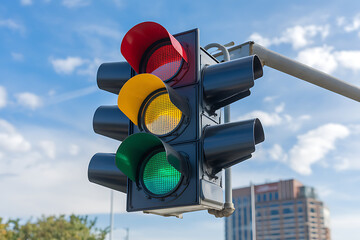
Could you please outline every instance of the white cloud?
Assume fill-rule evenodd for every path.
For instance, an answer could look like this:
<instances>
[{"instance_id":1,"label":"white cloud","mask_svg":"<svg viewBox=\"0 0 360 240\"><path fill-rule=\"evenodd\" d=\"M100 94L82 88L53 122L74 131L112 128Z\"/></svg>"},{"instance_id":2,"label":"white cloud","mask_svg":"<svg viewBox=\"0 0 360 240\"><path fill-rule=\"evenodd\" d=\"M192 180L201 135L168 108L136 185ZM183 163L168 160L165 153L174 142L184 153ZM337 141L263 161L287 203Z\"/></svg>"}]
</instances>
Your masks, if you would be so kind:
<instances>
[{"instance_id":1,"label":"white cloud","mask_svg":"<svg viewBox=\"0 0 360 240\"><path fill-rule=\"evenodd\" d=\"M62 4L67 7L69 8L73 8L82 7L89 5L91 2L88 0L62 0Z\"/></svg>"},{"instance_id":2,"label":"white cloud","mask_svg":"<svg viewBox=\"0 0 360 240\"><path fill-rule=\"evenodd\" d=\"M347 32L352 32L358 30L360 27L360 14L359 14L355 16L350 24L344 24L344 30Z\"/></svg>"},{"instance_id":3,"label":"white cloud","mask_svg":"<svg viewBox=\"0 0 360 240\"><path fill-rule=\"evenodd\" d=\"M334 166L334 169L338 171L342 171L350 169L354 167L352 163L351 165L351 160L347 158L338 158L336 159L337 161ZM358 165L360 166L360 162Z\"/></svg>"},{"instance_id":4,"label":"white cloud","mask_svg":"<svg viewBox=\"0 0 360 240\"><path fill-rule=\"evenodd\" d=\"M79 57L68 57L64 59L50 59L51 64L52 64L55 71L60 74L69 74L73 73L75 69L82 65L87 61Z\"/></svg>"},{"instance_id":5,"label":"white cloud","mask_svg":"<svg viewBox=\"0 0 360 240\"><path fill-rule=\"evenodd\" d=\"M276 126L282 124L282 122L285 120L277 113L269 113L262 111L254 111L247 114L243 117L241 117L241 119L258 118L260 119L263 126Z\"/></svg>"},{"instance_id":6,"label":"white cloud","mask_svg":"<svg viewBox=\"0 0 360 240\"><path fill-rule=\"evenodd\" d=\"M76 98L88 95L97 91L98 91L98 88L95 86L92 86L85 88L57 95L55 94L50 95L51 97L47 102L47 104L55 104L70 100Z\"/></svg>"},{"instance_id":7,"label":"white cloud","mask_svg":"<svg viewBox=\"0 0 360 240\"><path fill-rule=\"evenodd\" d=\"M360 125L350 125L348 128L351 133L351 137L349 137L347 141L342 142L341 149L341 153L338 153L331 162L333 168L337 171L356 170L360 170L360 161L358 161L358 157L360 154L360 148L359 150L360 142Z\"/></svg>"},{"instance_id":8,"label":"white cloud","mask_svg":"<svg viewBox=\"0 0 360 240\"><path fill-rule=\"evenodd\" d=\"M249 170L250 169L242 170L241 163L232 167L232 186L233 188L237 188L247 186L252 182L254 184L262 184L265 182L279 181L281 179L286 179L293 178L292 173L289 171L280 175L279 174L278 172L274 171L274 169L268 170L270 169L253 170L255 169Z\"/></svg>"},{"instance_id":9,"label":"white cloud","mask_svg":"<svg viewBox=\"0 0 360 240\"><path fill-rule=\"evenodd\" d=\"M260 119L263 126L276 126L282 124L284 120L284 117L279 114L284 110L285 105L286 104L282 103L280 105L275 108L275 112L274 113L270 113L258 110L254 111L251 112L245 115L238 118L237 120L242 120L252 118L258 118Z\"/></svg>"},{"instance_id":10,"label":"white cloud","mask_svg":"<svg viewBox=\"0 0 360 240\"><path fill-rule=\"evenodd\" d=\"M321 47L308 48L301 51L299 53L296 59L300 62L320 70L325 72L327 73L331 73L338 67L338 63L333 53L332 54L333 48L334 47L327 46L325 45Z\"/></svg>"},{"instance_id":11,"label":"white cloud","mask_svg":"<svg viewBox=\"0 0 360 240\"><path fill-rule=\"evenodd\" d=\"M272 102L278 98L278 96L268 96L264 98L263 101L266 102Z\"/></svg>"},{"instance_id":12,"label":"white cloud","mask_svg":"<svg viewBox=\"0 0 360 240\"><path fill-rule=\"evenodd\" d=\"M97 140L68 131L45 128L32 125L21 129L21 134L12 124L0 119L0 152L4 153L0 163L0 187L6 194L2 196L0 208L3 217L24 217L54 214L86 214L106 212L108 208L109 196L109 189L100 186L89 182L87 176L87 167L92 156L96 151L103 152L115 152L118 143L111 141ZM79 149L87 149L80 155L74 155ZM123 200L125 195L121 194Z\"/></svg>"},{"instance_id":13,"label":"white cloud","mask_svg":"<svg viewBox=\"0 0 360 240\"><path fill-rule=\"evenodd\" d=\"M353 209L355 210L351 213L338 215L332 215L331 218L331 230L332 238L335 239L354 239L354 236L357 236L359 233L360 220L359 216L360 212L358 212L358 209Z\"/></svg>"},{"instance_id":14,"label":"white cloud","mask_svg":"<svg viewBox=\"0 0 360 240\"><path fill-rule=\"evenodd\" d=\"M115 40L121 40L123 36L123 34L115 29L118 29L115 27L108 27L100 25L86 25L82 27L81 26L81 31L84 32L97 35L102 37L111 38Z\"/></svg>"},{"instance_id":15,"label":"white cloud","mask_svg":"<svg viewBox=\"0 0 360 240\"><path fill-rule=\"evenodd\" d=\"M2 119L0 119L0 152L26 152L30 150L31 148L31 144L27 141L24 138L21 134L17 132L14 126L8 122Z\"/></svg>"},{"instance_id":16,"label":"white cloud","mask_svg":"<svg viewBox=\"0 0 360 240\"><path fill-rule=\"evenodd\" d=\"M335 193L336 195L336 192L332 189L327 186L325 186L319 185L321 186L316 186L317 191L320 196L321 199L325 199L334 194Z\"/></svg>"},{"instance_id":17,"label":"white cloud","mask_svg":"<svg viewBox=\"0 0 360 240\"><path fill-rule=\"evenodd\" d=\"M100 59L96 58L91 61L89 60L84 61L87 63L87 66L85 66L77 71L77 73L81 75L96 76L98 68L102 62Z\"/></svg>"},{"instance_id":18,"label":"white cloud","mask_svg":"<svg viewBox=\"0 0 360 240\"><path fill-rule=\"evenodd\" d=\"M320 70L330 74L340 67L341 67L355 71L360 71L360 51L353 50L345 51L334 51L334 48L330 46L325 45L320 47L307 48L299 52L296 59L300 62Z\"/></svg>"},{"instance_id":19,"label":"white cloud","mask_svg":"<svg viewBox=\"0 0 360 240\"><path fill-rule=\"evenodd\" d=\"M250 35L249 39L252 41L265 47L268 47L273 44L272 40L268 38L262 36L258 33L254 33Z\"/></svg>"},{"instance_id":20,"label":"white cloud","mask_svg":"<svg viewBox=\"0 0 360 240\"><path fill-rule=\"evenodd\" d=\"M52 89L48 91L48 96L50 96L50 97L55 95L56 93L57 92L53 89Z\"/></svg>"},{"instance_id":21,"label":"white cloud","mask_svg":"<svg viewBox=\"0 0 360 240\"><path fill-rule=\"evenodd\" d=\"M304 26L296 25L298 26L291 27L286 29L282 32L280 37L271 38L267 38L262 36L258 33L254 33L250 36L250 40L253 40L261 45L268 47L272 45L279 45L285 43L291 44L294 49L298 49L309 45L313 43L313 39L319 35L323 40L328 36L329 32L329 25L320 26L316 25L310 25Z\"/></svg>"},{"instance_id":22,"label":"white cloud","mask_svg":"<svg viewBox=\"0 0 360 240\"><path fill-rule=\"evenodd\" d=\"M275 111L271 113L263 111L257 110L244 115L237 118L237 120L243 120L251 118L259 118L261 122L264 127L277 126L281 125L282 124L286 124L286 125L289 129L294 131L299 129L303 121L310 119L310 115L303 115L295 118L295 119L289 115L285 113L284 114L285 105L286 104L282 103L275 107Z\"/></svg>"},{"instance_id":23,"label":"white cloud","mask_svg":"<svg viewBox=\"0 0 360 240\"><path fill-rule=\"evenodd\" d=\"M334 53L335 58L336 58L340 65L351 70L356 71L360 70L360 51L338 51Z\"/></svg>"},{"instance_id":24,"label":"white cloud","mask_svg":"<svg viewBox=\"0 0 360 240\"><path fill-rule=\"evenodd\" d=\"M13 59L13 60L18 61L19 61L19 62L24 60L24 58L23 54L19 53L12 52L11 55Z\"/></svg>"},{"instance_id":25,"label":"white cloud","mask_svg":"<svg viewBox=\"0 0 360 240\"><path fill-rule=\"evenodd\" d=\"M33 4L32 0L22 0L20 1L21 5L25 6L32 5Z\"/></svg>"},{"instance_id":26,"label":"white cloud","mask_svg":"<svg viewBox=\"0 0 360 240\"><path fill-rule=\"evenodd\" d=\"M280 113L284 111L285 105L285 103L282 103L276 107L275 110L276 113Z\"/></svg>"},{"instance_id":27,"label":"white cloud","mask_svg":"<svg viewBox=\"0 0 360 240\"><path fill-rule=\"evenodd\" d=\"M42 149L46 156L52 159L55 159L56 155L56 146L54 142L49 140L42 140L44 141L40 141L39 145L41 149Z\"/></svg>"},{"instance_id":28,"label":"white cloud","mask_svg":"<svg viewBox=\"0 0 360 240\"><path fill-rule=\"evenodd\" d=\"M0 108L2 108L6 106L7 104L7 93L5 88L1 86L0 87Z\"/></svg>"},{"instance_id":29,"label":"white cloud","mask_svg":"<svg viewBox=\"0 0 360 240\"><path fill-rule=\"evenodd\" d=\"M304 48L303 50L299 51L296 60L310 66L330 74L340 67L356 71L360 70L360 50L335 51L333 47L325 45L314 47L307 47L314 43L316 38L321 37L319 38L324 39L329 35L330 29L329 25L309 25L303 26L297 25L286 29L280 34L280 37L267 38L258 33L254 33L250 36L250 40L253 40L263 46L268 47L272 45L278 45L286 43L291 44L294 50ZM353 18L352 23L346 23L346 19L342 17L337 18L337 25L344 28L346 32L359 31L359 38L360 36L360 13Z\"/></svg>"},{"instance_id":30,"label":"white cloud","mask_svg":"<svg viewBox=\"0 0 360 240\"><path fill-rule=\"evenodd\" d=\"M71 144L69 147L69 153L74 156L78 155L79 154L79 150L80 150L78 145L74 144Z\"/></svg>"},{"instance_id":31,"label":"white cloud","mask_svg":"<svg viewBox=\"0 0 360 240\"><path fill-rule=\"evenodd\" d=\"M124 5L124 1L122 0L113 0L114 4L119 8L122 8Z\"/></svg>"},{"instance_id":32,"label":"white cloud","mask_svg":"<svg viewBox=\"0 0 360 240\"><path fill-rule=\"evenodd\" d=\"M326 124L308 132L302 135L298 136L298 141L292 148L289 152L289 159L290 167L295 171L301 174L307 175L311 174L311 166L316 163L323 159L330 151L335 149L335 143L338 139L342 139L347 137L350 133L349 129L343 125L337 124Z\"/></svg>"},{"instance_id":33,"label":"white cloud","mask_svg":"<svg viewBox=\"0 0 360 240\"><path fill-rule=\"evenodd\" d=\"M293 48L296 49L310 45L313 42L312 38L316 37L314 36L320 35L323 39L327 37L329 33L329 26L323 26L310 25L306 26L296 26L292 28L289 28L284 32L282 37L280 37L277 41L280 43L288 43L292 44Z\"/></svg>"},{"instance_id":34,"label":"white cloud","mask_svg":"<svg viewBox=\"0 0 360 240\"><path fill-rule=\"evenodd\" d=\"M0 20L0 27L4 27L15 31L19 31L20 33L24 33L25 31L25 27L22 25L18 23L11 19L6 19L4 20Z\"/></svg>"},{"instance_id":35,"label":"white cloud","mask_svg":"<svg viewBox=\"0 0 360 240\"><path fill-rule=\"evenodd\" d=\"M282 147L278 144L274 144L272 148L268 150L268 152L270 156L271 159L282 162L286 162L287 158L287 156L284 151Z\"/></svg>"},{"instance_id":36,"label":"white cloud","mask_svg":"<svg viewBox=\"0 0 360 240\"><path fill-rule=\"evenodd\" d=\"M32 93L26 92L22 93L20 93L15 95L15 96L17 100L17 104L18 104L27 108L34 110L42 106L43 104L43 103L40 97Z\"/></svg>"},{"instance_id":37,"label":"white cloud","mask_svg":"<svg viewBox=\"0 0 360 240\"><path fill-rule=\"evenodd\" d=\"M103 61L101 59L97 58L91 59L93 60L88 59L84 59L79 57L68 57L63 59L50 57L50 61L55 71L56 72L60 74L70 74L75 73L80 75L84 75L91 76L91 77L96 76L97 71L99 66L100 66Z\"/></svg>"},{"instance_id":38,"label":"white cloud","mask_svg":"<svg viewBox=\"0 0 360 240\"><path fill-rule=\"evenodd\" d=\"M338 17L336 20L338 26L343 26L345 23L345 17Z\"/></svg>"}]
</instances>

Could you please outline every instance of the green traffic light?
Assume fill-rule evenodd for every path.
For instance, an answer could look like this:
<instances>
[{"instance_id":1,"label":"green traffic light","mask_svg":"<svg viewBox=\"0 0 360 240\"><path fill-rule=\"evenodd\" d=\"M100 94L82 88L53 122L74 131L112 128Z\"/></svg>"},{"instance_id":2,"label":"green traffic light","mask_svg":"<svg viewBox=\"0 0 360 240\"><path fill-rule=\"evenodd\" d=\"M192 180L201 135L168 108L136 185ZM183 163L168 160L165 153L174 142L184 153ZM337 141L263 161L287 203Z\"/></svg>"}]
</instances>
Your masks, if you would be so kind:
<instances>
[{"instance_id":1,"label":"green traffic light","mask_svg":"<svg viewBox=\"0 0 360 240\"><path fill-rule=\"evenodd\" d=\"M142 180L145 187L149 192L155 195L166 195L172 192L176 188L179 183L181 179L181 173L174 168L166 159L166 152L159 152L150 157L146 163L143 169Z\"/></svg>"}]
</instances>

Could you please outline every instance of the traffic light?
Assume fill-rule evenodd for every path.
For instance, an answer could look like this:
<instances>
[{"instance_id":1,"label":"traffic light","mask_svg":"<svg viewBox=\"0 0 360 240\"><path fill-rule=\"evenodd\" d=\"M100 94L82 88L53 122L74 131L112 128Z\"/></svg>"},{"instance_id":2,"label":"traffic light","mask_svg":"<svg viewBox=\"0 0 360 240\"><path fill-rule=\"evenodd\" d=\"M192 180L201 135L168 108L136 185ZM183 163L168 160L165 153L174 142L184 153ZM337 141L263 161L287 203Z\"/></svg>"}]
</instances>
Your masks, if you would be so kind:
<instances>
[{"instance_id":1,"label":"traffic light","mask_svg":"<svg viewBox=\"0 0 360 240\"><path fill-rule=\"evenodd\" d=\"M89 180L95 179L90 173L90 166L100 177L101 181L94 182L115 189L114 183L122 184L125 175L127 179L127 212L140 211L167 216L178 216L185 212L208 209L222 210L223 206L222 170L249 158L255 150L255 145L265 140L260 120L256 119L246 121L221 124L220 108L251 94L249 90L254 84L254 80L262 76L262 66L257 56L251 56L228 62L221 63L199 46L199 33L196 29L172 35L162 26L153 22L144 22L135 26L127 32L121 44L121 53L127 61L117 68L110 64L100 66L98 73L98 84L100 88L118 94L118 111L113 107L100 107L94 115L94 130L98 133L122 141L115 154L101 156L105 159L112 159L104 170L97 166L101 161L97 154L92 158L95 164L89 166ZM106 177L106 169L114 177ZM114 165L118 168L116 172Z\"/></svg>"},{"instance_id":2,"label":"traffic light","mask_svg":"<svg viewBox=\"0 0 360 240\"><path fill-rule=\"evenodd\" d=\"M127 191L127 176L120 171L116 166L115 161L115 153L96 153L91 160L88 169L88 178L91 182L119 191L126 193ZM118 108L116 104L111 106L100 106L95 112L93 120L93 128L96 133L121 141L125 139L128 135L129 125L129 120ZM99 68L97 74L97 83L99 88L106 91L116 94L118 94L121 88L128 79L132 77L134 73L130 65L126 62L115 62L113 63L103 63Z\"/></svg>"}]
</instances>

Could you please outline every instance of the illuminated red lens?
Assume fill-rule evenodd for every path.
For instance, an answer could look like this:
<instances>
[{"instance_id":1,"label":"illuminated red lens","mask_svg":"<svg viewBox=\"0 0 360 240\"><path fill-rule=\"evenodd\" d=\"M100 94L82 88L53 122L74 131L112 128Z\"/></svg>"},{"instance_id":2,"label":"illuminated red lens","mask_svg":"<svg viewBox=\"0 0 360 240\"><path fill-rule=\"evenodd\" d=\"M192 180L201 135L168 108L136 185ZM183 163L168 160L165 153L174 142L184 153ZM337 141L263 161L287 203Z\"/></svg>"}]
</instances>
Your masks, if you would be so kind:
<instances>
[{"instance_id":1,"label":"illuminated red lens","mask_svg":"<svg viewBox=\"0 0 360 240\"><path fill-rule=\"evenodd\" d=\"M181 67L182 62L182 58L172 45L165 45L155 50L149 58L147 62L146 69L146 73L150 73L155 75L159 77L161 80L165 81L170 79L175 76Z\"/></svg>"}]
</instances>

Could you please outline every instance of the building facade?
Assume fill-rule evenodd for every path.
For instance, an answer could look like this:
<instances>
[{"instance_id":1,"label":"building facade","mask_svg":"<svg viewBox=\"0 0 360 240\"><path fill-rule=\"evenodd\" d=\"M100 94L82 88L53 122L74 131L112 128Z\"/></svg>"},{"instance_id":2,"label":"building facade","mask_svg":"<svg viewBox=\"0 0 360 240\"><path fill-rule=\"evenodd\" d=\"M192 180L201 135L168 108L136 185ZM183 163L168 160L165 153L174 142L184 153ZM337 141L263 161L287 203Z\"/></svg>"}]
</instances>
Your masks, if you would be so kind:
<instances>
[{"instance_id":1,"label":"building facade","mask_svg":"<svg viewBox=\"0 0 360 240\"><path fill-rule=\"evenodd\" d=\"M276 182L236 189L233 190L233 201L236 210L231 216L225 219L225 236L226 240L253 240L253 228L256 229L256 240L330 240L329 211L318 198L315 189L311 187L305 186L295 179ZM256 221L253 227L253 217ZM252 214L252 209L256 211Z\"/></svg>"}]
</instances>

